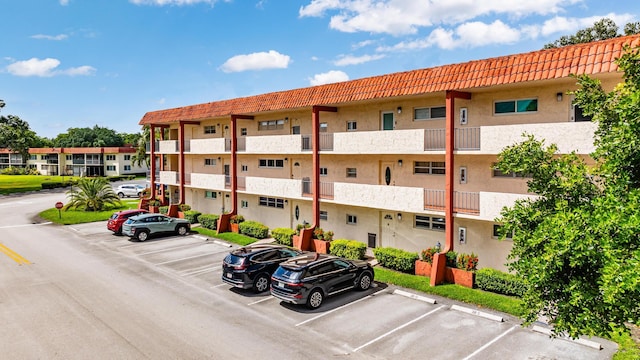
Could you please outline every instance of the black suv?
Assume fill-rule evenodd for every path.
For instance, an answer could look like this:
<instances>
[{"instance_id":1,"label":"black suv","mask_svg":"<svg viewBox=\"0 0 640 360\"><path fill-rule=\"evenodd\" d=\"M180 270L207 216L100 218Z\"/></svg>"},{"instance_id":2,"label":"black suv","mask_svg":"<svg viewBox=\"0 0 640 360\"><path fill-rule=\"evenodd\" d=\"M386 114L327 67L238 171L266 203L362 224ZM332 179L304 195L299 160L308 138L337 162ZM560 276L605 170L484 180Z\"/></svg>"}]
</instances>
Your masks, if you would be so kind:
<instances>
[{"instance_id":1,"label":"black suv","mask_svg":"<svg viewBox=\"0 0 640 360\"><path fill-rule=\"evenodd\" d=\"M352 260L330 255L308 254L282 262L271 278L271 294L275 297L292 304L305 304L312 309L320 307L325 297L355 288L359 290L367 290L371 285L374 278L374 272L372 266L364 260Z\"/></svg>"},{"instance_id":2,"label":"black suv","mask_svg":"<svg viewBox=\"0 0 640 360\"><path fill-rule=\"evenodd\" d=\"M257 244L239 248L231 251L225 258L222 265L222 280L226 283L239 288L247 289L251 288L256 292L262 292L268 290L271 276L281 262L302 254L299 250L282 245L274 244Z\"/></svg>"}]
</instances>

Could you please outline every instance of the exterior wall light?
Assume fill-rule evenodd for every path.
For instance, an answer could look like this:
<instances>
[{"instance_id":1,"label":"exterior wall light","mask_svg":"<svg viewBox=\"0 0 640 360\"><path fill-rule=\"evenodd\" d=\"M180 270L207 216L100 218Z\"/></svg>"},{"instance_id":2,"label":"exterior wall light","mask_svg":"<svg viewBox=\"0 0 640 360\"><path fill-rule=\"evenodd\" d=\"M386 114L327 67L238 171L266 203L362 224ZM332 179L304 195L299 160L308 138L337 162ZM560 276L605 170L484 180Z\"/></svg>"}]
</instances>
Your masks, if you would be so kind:
<instances>
[{"instance_id":1,"label":"exterior wall light","mask_svg":"<svg viewBox=\"0 0 640 360\"><path fill-rule=\"evenodd\" d=\"M558 92L556 95L558 103L559 101L560 103L563 99L563 94L562 92Z\"/></svg>"},{"instance_id":2,"label":"exterior wall light","mask_svg":"<svg viewBox=\"0 0 640 360\"><path fill-rule=\"evenodd\" d=\"M401 167L402 167L403 163L403 161L404 160L400 159L398 161L398 166Z\"/></svg>"},{"instance_id":3,"label":"exterior wall light","mask_svg":"<svg viewBox=\"0 0 640 360\"><path fill-rule=\"evenodd\" d=\"M398 221L402 220L402 214L400 213L397 214L397 219Z\"/></svg>"},{"instance_id":4,"label":"exterior wall light","mask_svg":"<svg viewBox=\"0 0 640 360\"><path fill-rule=\"evenodd\" d=\"M400 114L402 113L402 108L403 107L399 106L397 108L397 113Z\"/></svg>"}]
</instances>

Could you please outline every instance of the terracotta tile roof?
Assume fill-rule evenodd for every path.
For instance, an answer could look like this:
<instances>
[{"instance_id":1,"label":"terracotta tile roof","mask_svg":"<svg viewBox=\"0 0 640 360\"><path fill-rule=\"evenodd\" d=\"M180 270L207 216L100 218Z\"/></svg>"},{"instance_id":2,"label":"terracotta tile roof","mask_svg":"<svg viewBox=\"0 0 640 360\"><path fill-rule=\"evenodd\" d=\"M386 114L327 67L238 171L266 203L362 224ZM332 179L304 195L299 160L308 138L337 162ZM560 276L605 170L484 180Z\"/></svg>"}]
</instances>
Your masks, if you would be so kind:
<instances>
[{"instance_id":1,"label":"terracotta tile roof","mask_svg":"<svg viewBox=\"0 0 640 360\"><path fill-rule=\"evenodd\" d=\"M619 71L614 61L622 54L623 46L627 45L635 47L640 45L640 36L634 35L596 42L473 61L462 63L389 74L329 84L206 103L146 113L139 123L143 125L148 124L166 124L180 121L196 120L242 114L249 115L262 112L310 107L316 105L334 106L351 102L401 96L417 95L450 90L461 90L513 83L554 79L566 77L570 74L593 74Z\"/></svg>"}]
</instances>

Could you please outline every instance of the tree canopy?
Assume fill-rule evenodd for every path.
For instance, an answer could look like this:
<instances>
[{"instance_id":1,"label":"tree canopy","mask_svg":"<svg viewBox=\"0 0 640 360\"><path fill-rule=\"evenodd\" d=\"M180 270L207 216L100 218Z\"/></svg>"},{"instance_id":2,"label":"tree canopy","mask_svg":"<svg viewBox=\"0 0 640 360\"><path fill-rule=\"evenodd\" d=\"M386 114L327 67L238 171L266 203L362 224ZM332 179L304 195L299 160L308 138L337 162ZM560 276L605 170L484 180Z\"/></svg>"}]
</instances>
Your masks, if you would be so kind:
<instances>
[{"instance_id":1,"label":"tree canopy","mask_svg":"<svg viewBox=\"0 0 640 360\"><path fill-rule=\"evenodd\" d=\"M596 22L595 22L593 26L577 31L575 35L562 36L557 40L544 46L545 49L562 47L564 46L590 42L608 39L620 36L618 33L618 27L612 19L604 18ZM635 22L633 23L627 23L624 28L624 35L640 34L640 22Z\"/></svg>"},{"instance_id":2,"label":"tree canopy","mask_svg":"<svg viewBox=\"0 0 640 360\"><path fill-rule=\"evenodd\" d=\"M625 54L617 61L624 74L624 82L608 93L603 90L598 80L583 75L577 78L579 89L575 92L576 102L598 125L595 138L596 149L592 156L596 163L590 166L577 154L556 154L557 147L528 135L524 142L506 148L500 153L497 166L502 172L516 172L530 174L528 189L539 198L518 200L511 208L504 208L498 221L503 224L501 235L510 234L513 240L513 248L508 258L508 265L529 287L522 301L526 310L525 321L529 323L537 320L539 316L546 316L553 325L556 333L567 333L572 336L585 335L604 335L629 323L639 324L640 316L640 175L640 50L627 48Z\"/></svg>"},{"instance_id":3,"label":"tree canopy","mask_svg":"<svg viewBox=\"0 0 640 360\"><path fill-rule=\"evenodd\" d=\"M0 148L4 148L21 154L24 162L28 157L28 151L39 139L34 131L32 131L28 123L16 116L12 115L5 116L0 114ZM5 102L0 99L0 109L4 108Z\"/></svg>"}]
</instances>

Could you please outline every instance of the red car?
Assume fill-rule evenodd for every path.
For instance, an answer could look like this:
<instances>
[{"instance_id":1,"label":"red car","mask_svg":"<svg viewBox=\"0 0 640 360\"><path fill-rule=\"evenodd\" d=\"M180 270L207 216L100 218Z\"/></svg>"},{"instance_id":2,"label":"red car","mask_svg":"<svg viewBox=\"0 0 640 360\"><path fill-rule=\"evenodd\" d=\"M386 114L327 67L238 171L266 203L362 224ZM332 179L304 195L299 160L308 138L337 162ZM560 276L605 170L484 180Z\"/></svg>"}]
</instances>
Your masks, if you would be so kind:
<instances>
[{"instance_id":1,"label":"red car","mask_svg":"<svg viewBox=\"0 0 640 360\"><path fill-rule=\"evenodd\" d=\"M136 216L141 214L148 213L148 211L143 209L134 209L132 210L127 210L116 212L112 215L108 221L107 225L107 229L114 232L117 236L118 235L122 234L122 225L129 217Z\"/></svg>"}]
</instances>

